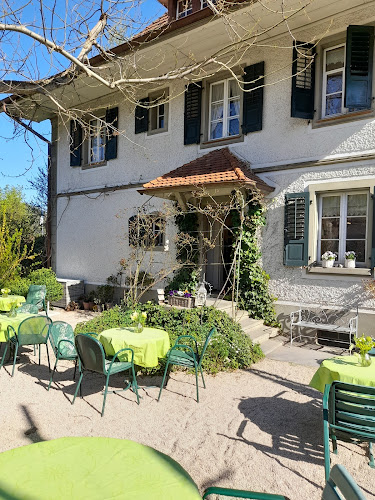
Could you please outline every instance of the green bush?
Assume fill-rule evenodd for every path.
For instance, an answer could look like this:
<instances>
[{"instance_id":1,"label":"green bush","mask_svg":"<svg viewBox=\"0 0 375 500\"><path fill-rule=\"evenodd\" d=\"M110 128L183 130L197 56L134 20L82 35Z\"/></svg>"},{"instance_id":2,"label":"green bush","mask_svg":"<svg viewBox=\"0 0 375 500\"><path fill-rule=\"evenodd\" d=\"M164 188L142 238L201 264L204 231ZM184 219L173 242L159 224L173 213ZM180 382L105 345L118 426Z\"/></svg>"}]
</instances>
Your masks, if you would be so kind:
<instances>
[{"instance_id":1,"label":"green bush","mask_svg":"<svg viewBox=\"0 0 375 500\"><path fill-rule=\"evenodd\" d=\"M206 336L212 327L216 325L217 331L207 349L202 366L206 373L216 373L220 371L228 371L240 368L247 368L264 356L258 344L253 345L251 339L244 334L240 326L226 313L211 307L204 307L200 309L170 309L150 303L140 304L138 310L147 312L147 318L146 325L157 328L161 328L167 331L172 345L178 336L184 334L189 334L197 338L199 349L203 346ZM91 332L100 333L106 329L132 325L130 315L132 311L117 306L104 312L99 316L85 323L80 323L76 326L75 333L86 333ZM164 368L164 361L160 359L160 364L154 369L142 369L142 373L155 374L161 374Z\"/></svg>"},{"instance_id":2,"label":"green bush","mask_svg":"<svg viewBox=\"0 0 375 500\"><path fill-rule=\"evenodd\" d=\"M27 277L21 278L17 278L7 283L6 287L10 288L13 294L26 296L30 285L32 284L39 285L46 285L47 290L46 299L48 301L58 301L63 295L63 286L56 280L56 275L52 269L43 268L32 271Z\"/></svg>"}]
</instances>

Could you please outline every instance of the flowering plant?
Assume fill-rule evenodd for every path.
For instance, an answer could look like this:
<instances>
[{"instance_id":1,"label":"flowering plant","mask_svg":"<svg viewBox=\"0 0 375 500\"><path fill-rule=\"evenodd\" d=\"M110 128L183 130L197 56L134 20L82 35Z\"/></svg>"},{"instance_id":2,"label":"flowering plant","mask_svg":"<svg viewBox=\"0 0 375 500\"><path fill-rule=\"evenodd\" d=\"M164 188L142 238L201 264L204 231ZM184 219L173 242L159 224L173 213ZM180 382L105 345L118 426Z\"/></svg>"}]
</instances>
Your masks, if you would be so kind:
<instances>
[{"instance_id":1,"label":"flowering plant","mask_svg":"<svg viewBox=\"0 0 375 500\"><path fill-rule=\"evenodd\" d=\"M353 343L350 347L350 351L351 350L355 347L358 349L361 356L366 354L367 353L374 347L375 347L375 341L369 336L365 337L363 333L361 337L354 337L354 346Z\"/></svg>"},{"instance_id":2,"label":"flowering plant","mask_svg":"<svg viewBox=\"0 0 375 500\"><path fill-rule=\"evenodd\" d=\"M185 291L183 291L171 290L169 293L170 296L177 296L189 298L192 297L192 293L188 292L187 288Z\"/></svg>"},{"instance_id":3,"label":"flowering plant","mask_svg":"<svg viewBox=\"0 0 375 500\"><path fill-rule=\"evenodd\" d=\"M140 325L145 326L145 323L147 318L147 314L146 312L134 311L131 315L130 317L132 321L135 325L142 324Z\"/></svg>"},{"instance_id":4,"label":"flowering plant","mask_svg":"<svg viewBox=\"0 0 375 500\"><path fill-rule=\"evenodd\" d=\"M5 295L9 295L11 291L9 288L5 288L1 289L1 294L7 296Z\"/></svg>"},{"instance_id":5,"label":"flowering plant","mask_svg":"<svg viewBox=\"0 0 375 500\"><path fill-rule=\"evenodd\" d=\"M345 259L350 260L355 260L356 258L356 253L353 251L349 251L345 252Z\"/></svg>"},{"instance_id":6,"label":"flowering plant","mask_svg":"<svg viewBox=\"0 0 375 500\"><path fill-rule=\"evenodd\" d=\"M338 256L334 253L330 251L327 251L321 256L322 260L335 260L337 257Z\"/></svg>"}]
</instances>

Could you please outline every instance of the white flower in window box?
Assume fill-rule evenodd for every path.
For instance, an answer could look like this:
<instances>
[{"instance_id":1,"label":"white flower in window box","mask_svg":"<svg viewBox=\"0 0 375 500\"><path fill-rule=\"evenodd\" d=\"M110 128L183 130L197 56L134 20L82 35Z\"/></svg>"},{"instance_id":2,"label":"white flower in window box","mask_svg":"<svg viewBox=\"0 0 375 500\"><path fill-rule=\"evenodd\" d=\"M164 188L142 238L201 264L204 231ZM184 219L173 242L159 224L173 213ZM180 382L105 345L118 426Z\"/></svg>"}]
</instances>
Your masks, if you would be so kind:
<instances>
[{"instance_id":1,"label":"white flower in window box","mask_svg":"<svg viewBox=\"0 0 375 500\"><path fill-rule=\"evenodd\" d=\"M345 268L355 268L356 266L355 262L356 256L355 252L353 251L348 251L346 252L345 253Z\"/></svg>"},{"instance_id":2,"label":"white flower in window box","mask_svg":"<svg viewBox=\"0 0 375 500\"><path fill-rule=\"evenodd\" d=\"M329 268L333 267L335 259L337 258L337 255L334 253L330 251L326 251L321 257L322 261L322 267L325 268Z\"/></svg>"}]
</instances>

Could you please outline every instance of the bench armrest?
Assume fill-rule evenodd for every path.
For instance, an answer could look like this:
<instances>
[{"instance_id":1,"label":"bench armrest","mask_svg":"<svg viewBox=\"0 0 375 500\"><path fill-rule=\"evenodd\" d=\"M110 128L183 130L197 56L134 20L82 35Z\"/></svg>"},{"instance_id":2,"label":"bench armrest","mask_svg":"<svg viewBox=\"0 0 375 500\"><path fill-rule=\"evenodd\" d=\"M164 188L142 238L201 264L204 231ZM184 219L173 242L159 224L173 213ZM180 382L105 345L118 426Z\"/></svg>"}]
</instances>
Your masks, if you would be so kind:
<instances>
[{"instance_id":1,"label":"bench armrest","mask_svg":"<svg viewBox=\"0 0 375 500\"><path fill-rule=\"evenodd\" d=\"M301 316L302 311L301 308L300 310L291 312L290 315L290 319L292 324L302 321L302 314Z\"/></svg>"}]
</instances>

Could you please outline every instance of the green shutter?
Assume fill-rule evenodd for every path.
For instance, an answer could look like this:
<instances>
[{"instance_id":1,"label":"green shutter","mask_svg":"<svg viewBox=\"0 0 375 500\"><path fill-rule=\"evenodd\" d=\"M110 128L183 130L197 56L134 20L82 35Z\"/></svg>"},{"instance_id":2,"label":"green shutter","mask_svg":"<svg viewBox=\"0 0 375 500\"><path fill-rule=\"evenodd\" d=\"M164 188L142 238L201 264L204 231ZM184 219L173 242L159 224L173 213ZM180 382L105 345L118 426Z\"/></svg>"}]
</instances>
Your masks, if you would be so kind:
<instances>
[{"instance_id":1,"label":"green shutter","mask_svg":"<svg viewBox=\"0 0 375 500\"><path fill-rule=\"evenodd\" d=\"M70 166L80 166L82 159L82 128L80 124L75 120L71 120L70 123Z\"/></svg>"},{"instance_id":2,"label":"green shutter","mask_svg":"<svg viewBox=\"0 0 375 500\"><path fill-rule=\"evenodd\" d=\"M184 145L195 144L200 144L201 128L201 111L202 89L202 82L195 82L188 85L185 91L184 123Z\"/></svg>"},{"instance_id":3,"label":"green shutter","mask_svg":"<svg viewBox=\"0 0 375 500\"><path fill-rule=\"evenodd\" d=\"M244 72L243 79L244 83L243 104L243 117L242 130L243 134L256 131L262 130L263 98L264 74L264 62L261 62L244 68Z\"/></svg>"},{"instance_id":4,"label":"green shutter","mask_svg":"<svg viewBox=\"0 0 375 500\"><path fill-rule=\"evenodd\" d=\"M137 134L148 131L148 113L149 111L147 107L142 106L142 104L147 106L148 102L148 98L144 98L139 101L140 105L136 106L135 111L135 134Z\"/></svg>"},{"instance_id":5,"label":"green shutter","mask_svg":"<svg viewBox=\"0 0 375 500\"><path fill-rule=\"evenodd\" d=\"M117 158L117 138L118 116L118 107L106 110L106 122L108 129L106 137L105 159L109 160Z\"/></svg>"},{"instance_id":6,"label":"green shutter","mask_svg":"<svg viewBox=\"0 0 375 500\"><path fill-rule=\"evenodd\" d=\"M309 206L309 192L303 192L301 193L290 193L285 195L285 214L284 237L284 264L287 266L292 266L296 267L308 265L308 228Z\"/></svg>"},{"instance_id":7,"label":"green shutter","mask_svg":"<svg viewBox=\"0 0 375 500\"><path fill-rule=\"evenodd\" d=\"M307 119L313 119L314 115L314 95L315 73L315 46L311 44L300 42L294 42L293 51L292 76L291 114L292 117Z\"/></svg>"},{"instance_id":8,"label":"green shutter","mask_svg":"<svg viewBox=\"0 0 375 500\"><path fill-rule=\"evenodd\" d=\"M345 107L352 109L370 109L372 101L372 78L373 58L374 30L374 26L348 26L347 31L346 60L345 73Z\"/></svg>"},{"instance_id":9,"label":"green shutter","mask_svg":"<svg viewBox=\"0 0 375 500\"><path fill-rule=\"evenodd\" d=\"M372 216L373 214L372 227L372 240L371 259L371 268L374 268L375 266L375 186L373 195L371 195L373 205L373 209Z\"/></svg>"}]
</instances>

